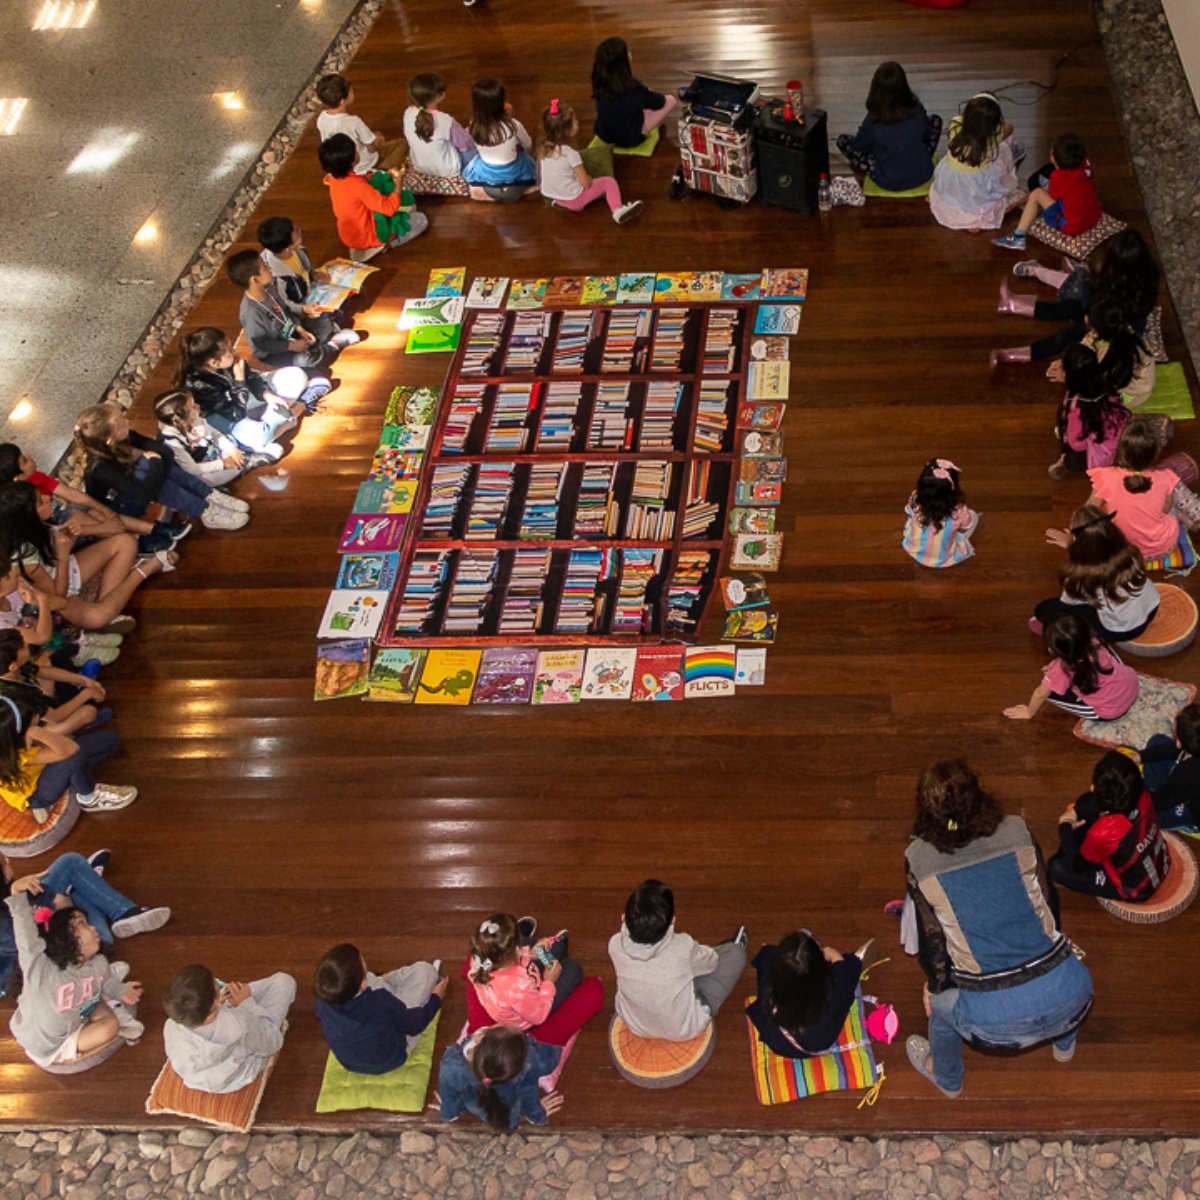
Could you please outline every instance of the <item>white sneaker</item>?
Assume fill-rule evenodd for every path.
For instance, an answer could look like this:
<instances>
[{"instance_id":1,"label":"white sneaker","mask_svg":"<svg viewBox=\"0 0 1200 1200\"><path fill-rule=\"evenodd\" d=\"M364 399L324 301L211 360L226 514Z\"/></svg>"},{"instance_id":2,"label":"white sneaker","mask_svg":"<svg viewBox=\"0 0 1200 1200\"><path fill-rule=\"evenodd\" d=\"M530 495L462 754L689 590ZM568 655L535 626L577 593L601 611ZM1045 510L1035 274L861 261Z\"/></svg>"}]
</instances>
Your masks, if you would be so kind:
<instances>
[{"instance_id":1,"label":"white sneaker","mask_svg":"<svg viewBox=\"0 0 1200 1200\"><path fill-rule=\"evenodd\" d=\"M137 1043L145 1033L145 1025L136 1019L117 1011L119 1030L120 1036L128 1043ZM121 1019L124 1014L124 1020Z\"/></svg>"},{"instance_id":2,"label":"white sneaker","mask_svg":"<svg viewBox=\"0 0 1200 1200\"><path fill-rule=\"evenodd\" d=\"M171 910L167 907L158 907L150 909L140 909L113 922L111 928L115 937L125 938L146 932L151 932L160 928L170 920Z\"/></svg>"},{"instance_id":3,"label":"white sneaker","mask_svg":"<svg viewBox=\"0 0 1200 1200\"><path fill-rule=\"evenodd\" d=\"M219 490L213 492L211 498L232 511L239 512L249 512L250 507L247 502L228 493Z\"/></svg>"},{"instance_id":4,"label":"white sneaker","mask_svg":"<svg viewBox=\"0 0 1200 1200\"><path fill-rule=\"evenodd\" d=\"M79 638L78 649L72 659L73 665L81 667L93 658L99 661L102 666L111 664L119 657L120 651L116 645L108 644L97 644L90 640L92 635L84 634Z\"/></svg>"},{"instance_id":5,"label":"white sneaker","mask_svg":"<svg viewBox=\"0 0 1200 1200\"><path fill-rule=\"evenodd\" d=\"M210 498L201 516L201 521L207 529L232 531L240 529L246 525L249 519L248 513L235 511Z\"/></svg>"},{"instance_id":6,"label":"white sneaker","mask_svg":"<svg viewBox=\"0 0 1200 1200\"><path fill-rule=\"evenodd\" d=\"M621 224L627 223L639 215L643 208L643 202L639 200L634 200L620 206L613 213L613 218L616 223Z\"/></svg>"},{"instance_id":7,"label":"white sneaker","mask_svg":"<svg viewBox=\"0 0 1200 1200\"><path fill-rule=\"evenodd\" d=\"M90 796L78 795L77 800L80 807L88 811L115 811L129 806L138 798L138 791L137 787L98 784Z\"/></svg>"},{"instance_id":8,"label":"white sneaker","mask_svg":"<svg viewBox=\"0 0 1200 1200\"><path fill-rule=\"evenodd\" d=\"M328 343L330 346L339 351L347 347L358 343L361 339L359 334L353 330L349 329L345 329L340 331L331 338Z\"/></svg>"},{"instance_id":9,"label":"white sneaker","mask_svg":"<svg viewBox=\"0 0 1200 1200\"><path fill-rule=\"evenodd\" d=\"M350 249L349 256L353 262L361 264L367 262L385 250L387 246L382 245L363 249Z\"/></svg>"}]
</instances>

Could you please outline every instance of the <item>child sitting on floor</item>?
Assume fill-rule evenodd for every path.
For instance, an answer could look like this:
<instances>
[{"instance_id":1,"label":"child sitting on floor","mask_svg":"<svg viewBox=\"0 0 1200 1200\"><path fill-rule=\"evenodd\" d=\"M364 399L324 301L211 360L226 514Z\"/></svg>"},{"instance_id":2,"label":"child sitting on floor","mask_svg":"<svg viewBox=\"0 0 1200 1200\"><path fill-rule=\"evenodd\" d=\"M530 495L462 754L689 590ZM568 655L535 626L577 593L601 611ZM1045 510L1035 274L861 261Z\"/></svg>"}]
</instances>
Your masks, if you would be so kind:
<instances>
[{"instance_id":1,"label":"child sitting on floor","mask_svg":"<svg viewBox=\"0 0 1200 1200\"><path fill-rule=\"evenodd\" d=\"M50 732L69 736L93 724L102 724L111 718L111 710L96 708L105 698L105 689L94 679L49 665L41 666L31 661L30 651L20 631L0 628L0 696L7 696ZM55 691L58 684L75 690L75 694L61 703L57 702Z\"/></svg>"},{"instance_id":2,"label":"child sitting on floor","mask_svg":"<svg viewBox=\"0 0 1200 1200\"><path fill-rule=\"evenodd\" d=\"M879 188L892 192L903 192L918 188L930 180L934 170L934 158L942 129L942 118L936 114L930 115L910 87L904 69L899 63L890 61L880 65L874 73L866 101L867 114L855 135L842 134L837 139L837 147L854 169L868 175Z\"/></svg>"},{"instance_id":3,"label":"child sitting on floor","mask_svg":"<svg viewBox=\"0 0 1200 1200\"><path fill-rule=\"evenodd\" d=\"M463 165L463 177L471 186L471 197L477 200L507 203L517 201L537 182L537 168L529 153L532 148L532 140L522 123L516 119L502 83L495 78L485 77L472 86L473 115L468 130L478 153Z\"/></svg>"},{"instance_id":4,"label":"child sitting on floor","mask_svg":"<svg viewBox=\"0 0 1200 1200\"><path fill-rule=\"evenodd\" d=\"M608 948L617 976L616 1012L635 1036L681 1043L696 1038L706 1029L735 986L746 964L747 935L744 925L728 940L712 948L698 943L689 935L675 931L675 909L672 888L652 878L639 885L628 898L621 930L611 937Z\"/></svg>"},{"instance_id":5,"label":"child sitting on floor","mask_svg":"<svg viewBox=\"0 0 1200 1200\"><path fill-rule=\"evenodd\" d=\"M399 190L393 177L383 171L365 175L356 173L357 153L353 142L346 134L336 134L321 144L319 151L320 164L327 174L326 180L340 238L347 247L352 261L364 263L385 250L403 245L411 241L427 229L429 220L415 209L415 199L410 191Z\"/></svg>"},{"instance_id":6,"label":"child sitting on floor","mask_svg":"<svg viewBox=\"0 0 1200 1200\"><path fill-rule=\"evenodd\" d=\"M440 971L440 962L419 962L381 976L368 971L362 955L354 945L343 943L327 952L317 969L314 985L318 999L316 1011L332 1053L343 1067L358 1074L381 1075L401 1067L415 1048L422 1033L439 1012L449 979Z\"/></svg>"},{"instance_id":7,"label":"child sitting on floor","mask_svg":"<svg viewBox=\"0 0 1200 1200\"><path fill-rule=\"evenodd\" d=\"M1155 808L1137 766L1126 755L1114 750L1105 754L1094 766L1091 788L1059 817L1059 848L1047 864L1051 878L1059 885L1081 893L1127 902L1149 901L1170 868L1169 855L1155 815Z\"/></svg>"},{"instance_id":8,"label":"child sitting on floor","mask_svg":"<svg viewBox=\"0 0 1200 1200\"><path fill-rule=\"evenodd\" d=\"M311 287L314 272L309 258L304 248L302 231L287 217L271 217L260 223L257 230L257 238L262 248L261 257L288 303L297 307L305 317L315 318L321 315L319 307L304 303Z\"/></svg>"},{"instance_id":9,"label":"child sitting on floor","mask_svg":"<svg viewBox=\"0 0 1200 1200\"><path fill-rule=\"evenodd\" d=\"M561 1108L564 1098L553 1090L543 1097L539 1089L539 1081L552 1075L560 1065L564 1052L560 1047L545 1045L512 1025L496 1025L480 1031L464 1041L448 1047L440 1064L436 1100L443 1121L450 1122L469 1111L497 1131L515 1132L523 1118L536 1125L547 1125L550 1116Z\"/></svg>"},{"instance_id":10,"label":"child sitting on floor","mask_svg":"<svg viewBox=\"0 0 1200 1200\"><path fill-rule=\"evenodd\" d=\"M1053 659L1043 672L1043 680L1034 691L1028 704L1008 707L1003 714L1011 719L1023 720L1033 718L1047 701L1071 714L1095 720L1114 720L1124 715L1136 701L1139 693L1139 676L1097 638L1083 617L1073 612L1061 612L1045 627L1044 638L1046 649Z\"/></svg>"},{"instance_id":11,"label":"child sitting on floor","mask_svg":"<svg viewBox=\"0 0 1200 1200\"><path fill-rule=\"evenodd\" d=\"M537 150L540 192L557 206L578 213L595 199L605 197L616 223L625 224L642 212L642 201L623 202L618 185L612 176L591 177L583 165L580 153L571 146L571 140L579 131L573 108L554 98L543 114Z\"/></svg>"},{"instance_id":12,"label":"child sitting on floor","mask_svg":"<svg viewBox=\"0 0 1200 1200\"><path fill-rule=\"evenodd\" d=\"M1175 719L1173 737L1161 734L1154 735L1137 757L1141 764L1145 785L1152 794L1161 829L1177 829L1188 832L1200 831L1200 704L1192 703L1180 710Z\"/></svg>"},{"instance_id":13,"label":"child sitting on floor","mask_svg":"<svg viewBox=\"0 0 1200 1200\"><path fill-rule=\"evenodd\" d=\"M435 72L417 74L409 81L408 92L411 104L404 113L403 126L410 153L410 170L424 175L446 179L461 177L464 164L478 152L469 134L454 117L439 110L447 92L444 82Z\"/></svg>"},{"instance_id":14,"label":"child sitting on floor","mask_svg":"<svg viewBox=\"0 0 1200 1200\"><path fill-rule=\"evenodd\" d=\"M929 198L931 211L939 223L949 228L974 232L1000 227L1014 194L1019 192L1015 166L1023 155L1023 148L1012 140L1012 126L1005 123L998 101L989 93L979 93L967 103L961 116L951 119L948 131L948 151L935 168Z\"/></svg>"},{"instance_id":15,"label":"child sitting on floor","mask_svg":"<svg viewBox=\"0 0 1200 1200\"><path fill-rule=\"evenodd\" d=\"M318 100L326 107L317 117L317 127L320 138L325 141L337 134L349 135L360 154L354 170L367 177L378 169L387 172L397 172L404 167L408 151L404 138L386 139L374 132L359 118L350 114L349 110L355 100L353 88L343 75L334 73L323 76L318 82L315 89Z\"/></svg>"},{"instance_id":16,"label":"child sitting on floor","mask_svg":"<svg viewBox=\"0 0 1200 1200\"><path fill-rule=\"evenodd\" d=\"M1052 479L1061 480L1070 474L1111 465L1121 433L1130 419L1129 411L1109 384L1095 351L1085 343L1077 343L1065 349L1062 361L1066 393L1059 408L1056 427L1061 447L1060 457L1048 470Z\"/></svg>"},{"instance_id":17,"label":"child sitting on floor","mask_svg":"<svg viewBox=\"0 0 1200 1200\"><path fill-rule=\"evenodd\" d=\"M490 1024L510 1024L534 1031L543 1043L566 1046L603 1004L603 986L598 977L585 978L581 965L568 957L568 932L535 941L536 923L531 917L519 920L507 913L497 913L480 923L471 938L471 951L463 970L472 985L468 991L468 1031Z\"/></svg>"},{"instance_id":18,"label":"child sitting on floor","mask_svg":"<svg viewBox=\"0 0 1200 1200\"><path fill-rule=\"evenodd\" d=\"M131 1043L139 1040L145 1028L134 1016L143 985L127 981L129 967L123 963L110 963L101 950L101 937L84 912L72 906L56 909L45 923L45 935L40 934L34 916L34 888L28 887L9 895L6 902L11 915L15 946L24 984L9 1028L14 1038L34 1064L44 1068L68 1065L120 1038Z\"/></svg>"},{"instance_id":19,"label":"child sitting on floor","mask_svg":"<svg viewBox=\"0 0 1200 1200\"><path fill-rule=\"evenodd\" d=\"M666 118L676 107L677 97L653 92L632 75L632 56L624 39L613 37L601 42L595 53L591 79L597 114L594 126L595 137L611 145L626 149L638 147Z\"/></svg>"},{"instance_id":20,"label":"child sitting on floor","mask_svg":"<svg viewBox=\"0 0 1200 1200\"><path fill-rule=\"evenodd\" d=\"M183 389L161 393L154 401L154 410L158 423L158 437L173 454L175 462L186 472L215 489L222 488L240 477L249 467L246 456L233 439L225 435L208 423L191 393Z\"/></svg>"},{"instance_id":21,"label":"child sitting on floor","mask_svg":"<svg viewBox=\"0 0 1200 1200\"><path fill-rule=\"evenodd\" d=\"M994 244L1004 248L1025 252L1028 231L1040 214L1047 225L1070 237L1080 236L1093 228L1103 215L1092 178L1092 171L1082 139L1074 133L1063 133L1055 140L1051 155L1051 163L1034 178L1037 185L1030 192L1017 228L1013 234L992 239Z\"/></svg>"},{"instance_id":22,"label":"child sitting on floor","mask_svg":"<svg viewBox=\"0 0 1200 1200\"><path fill-rule=\"evenodd\" d=\"M210 970L202 965L187 965L174 976L162 1000L168 1017L163 1030L168 1061L185 1086L209 1094L233 1093L253 1082L283 1045L286 1017L296 993L296 981L284 972L247 984L239 982L218 983Z\"/></svg>"},{"instance_id":23,"label":"child sitting on floor","mask_svg":"<svg viewBox=\"0 0 1200 1200\"><path fill-rule=\"evenodd\" d=\"M970 540L982 516L967 507L960 485L960 471L950 460L935 457L925 465L906 507L907 518L902 540L903 548L921 565L938 568L948 567L964 561L976 553Z\"/></svg>"}]
</instances>

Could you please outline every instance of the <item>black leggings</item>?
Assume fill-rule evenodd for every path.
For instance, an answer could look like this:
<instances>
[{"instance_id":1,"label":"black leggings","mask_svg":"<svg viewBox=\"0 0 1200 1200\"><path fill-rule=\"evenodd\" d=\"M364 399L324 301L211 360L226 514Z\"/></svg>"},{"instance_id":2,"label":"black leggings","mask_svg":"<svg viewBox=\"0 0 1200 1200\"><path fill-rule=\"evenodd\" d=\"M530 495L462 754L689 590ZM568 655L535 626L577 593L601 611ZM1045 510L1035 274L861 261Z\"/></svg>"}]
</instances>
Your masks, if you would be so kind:
<instances>
[{"instance_id":1,"label":"black leggings","mask_svg":"<svg viewBox=\"0 0 1200 1200\"><path fill-rule=\"evenodd\" d=\"M1060 852L1052 856L1047 865L1050 876L1058 885L1083 894L1118 900L1123 899L1115 884L1108 877L1100 866L1092 864L1084 864L1074 870L1068 865L1064 855Z\"/></svg>"},{"instance_id":2,"label":"black leggings","mask_svg":"<svg viewBox=\"0 0 1200 1200\"><path fill-rule=\"evenodd\" d=\"M1057 358L1071 345L1082 341L1087 332L1087 326L1080 322L1071 324L1051 335L1033 343L1031 347L1031 356L1034 361ZM1046 320L1061 319L1056 317L1039 317L1037 309L1041 307L1043 302L1039 302L1035 309L1035 317ZM1065 308L1069 305L1046 302L1048 308Z\"/></svg>"},{"instance_id":3,"label":"black leggings","mask_svg":"<svg viewBox=\"0 0 1200 1200\"><path fill-rule=\"evenodd\" d=\"M1081 618L1105 641L1114 643L1131 640L1140 636L1152 622L1158 611L1157 606L1144 623L1130 630L1119 632L1112 632L1104 627L1095 608L1089 604L1083 603L1075 604L1066 602L1057 597L1040 602L1035 609L1034 617L1046 627L1061 613L1073 613Z\"/></svg>"}]
</instances>

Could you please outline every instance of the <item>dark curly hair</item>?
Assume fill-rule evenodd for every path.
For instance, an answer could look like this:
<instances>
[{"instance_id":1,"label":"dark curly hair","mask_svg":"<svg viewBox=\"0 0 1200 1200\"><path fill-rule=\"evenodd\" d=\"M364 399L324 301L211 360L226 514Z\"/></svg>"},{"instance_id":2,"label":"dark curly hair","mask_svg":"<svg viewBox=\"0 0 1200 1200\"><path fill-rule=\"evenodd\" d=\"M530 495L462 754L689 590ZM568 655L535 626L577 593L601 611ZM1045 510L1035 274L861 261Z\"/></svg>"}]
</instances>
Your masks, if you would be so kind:
<instances>
[{"instance_id":1,"label":"dark curly hair","mask_svg":"<svg viewBox=\"0 0 1200 1200\"><path fill-rule=\"evenodd\" d=\"M76 917L82 918L86 924L86 917L82 911L72 906L56 910L45 925L42 935L45 945L46 957L60 970L65 970L72 966L79 965L85 961L80 950L76 930Z\"/></svg>"},{"instance_id":2,"label":"dark curly hair","mask_svg":"<svg viewBox=\"0 0 1200 1200\"><path fill-rule=\"evenodd\" d=\"M1006 815L999 802L982 788L976 775L963 759L953 759L935 763L923 772L918 783L916 813L913 829L913 836L927 842L940 852L951 853L968 845L977 839L994 834Z\"/></svg>"}]
</instances>

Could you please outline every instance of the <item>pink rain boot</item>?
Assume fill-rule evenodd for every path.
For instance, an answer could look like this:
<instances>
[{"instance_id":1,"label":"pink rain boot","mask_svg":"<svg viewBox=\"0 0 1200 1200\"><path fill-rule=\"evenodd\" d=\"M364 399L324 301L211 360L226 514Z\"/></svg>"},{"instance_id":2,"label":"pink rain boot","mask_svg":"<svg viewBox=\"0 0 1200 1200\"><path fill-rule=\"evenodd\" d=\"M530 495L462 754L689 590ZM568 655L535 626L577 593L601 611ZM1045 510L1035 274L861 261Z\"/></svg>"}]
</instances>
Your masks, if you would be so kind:
<instances>
[{"instance_id":1,"label":"pink rain boot","mask_svg":"<svg viewBox=\"0 0 1200 1200\"><path fill-rule=\"evenodd\" d=\"M1000 285L1000 295L997 309L998 313L1024 316L1033 317L1036 302L1034 297L1020 294L1015 294L1010 290L1007 278L1002 278Z\"/></svg>"},{"instance_id":2,"label":"pink rain boot","mask_svg":"<svg viewBox=\"0 0 1200 1200\"><path fill-rule=\"evenodd\" d=\"M1032 361L1031 349L1030 345L1008 349L998 349L991 352L990 360L992 370L997 369L1000 365L1010 363L1024 363Z\"/></svg>"}]
</instances>

